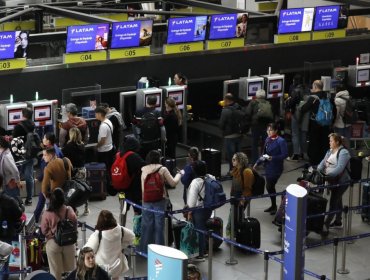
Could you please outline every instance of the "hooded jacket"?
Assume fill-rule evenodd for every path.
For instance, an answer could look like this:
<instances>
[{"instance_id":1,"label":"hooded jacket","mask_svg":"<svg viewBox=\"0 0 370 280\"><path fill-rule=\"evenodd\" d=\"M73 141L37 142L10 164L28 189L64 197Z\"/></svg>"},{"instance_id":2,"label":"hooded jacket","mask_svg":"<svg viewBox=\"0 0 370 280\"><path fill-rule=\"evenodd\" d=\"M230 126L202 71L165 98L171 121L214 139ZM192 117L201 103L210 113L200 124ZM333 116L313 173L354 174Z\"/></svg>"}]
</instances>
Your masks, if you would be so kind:
<instances>
[{"instance_id":1,"label":"hooded jacket","mask_svg":"<svg viewBox=\"0 0 370 280\"><path fill-rule=\"evenodd\" d=\"M115 228L102 231L101 235L101 239L99 243L99 230L95 230L90 236L87 242L84 247L90 247L94 250L96 263L102 266L107 266L109 275L113 278L121 276L124 273L129 270L127 260L125 256L121 251L126 248L133 243L135 236L133 232L129 229L123 227L123 237L122 234L121 226L117 225Z\"/></svg>"},{"instance_id":2,"label":"hooded jacket","mask_svg":"<svg viewBox=\"0 0 370 280\"><path fill-rule=\"evenodd\" d=\"M16 165L13 157L9 149L6 149L1 152L0 150L0 173L3 177L3 189L7 184L10 180L14 179L16 182L20 182L20 178L19 171Z\"/></svg>"},{"instance_id":3,"label":"hooded jacket","mask_svg":"<svg viewBox=\"0 0 370 280\"><path fill-rule=\"evenodd\" d=\"M335 97L334 102L336 106L337 111L336 116L334 123L334 127L340 128L344 128L349 126L351 125L347 125L343 122L343 118L345 111L346 106L346 102L350 97L349 93L347 90L343 90L338 92Z\"/></svg>"},{"instance_id":4,"label":"hooded jacket","mask_svg":"<svg viewBox=\"0 0 370 280\"><path fill-rule=\"evenodd\" d=\"M13 138L20 137L26 137L27 133L30 132L34 131L35 127L34 123L30 120L25 119L15 126L15 127L12 134ZM26 130L27 128L27 132Z\"/></svg>"},{"instance_id":5,"label":"hooded jacket","mask_svg":"<svg viewBox=\"0 0 370 280\"><path fill-rule=\"evenodd\" d=\"M233 111L236 110L241 110L241 106L237 103L233 103L227 106L226 106L222 109L220 121L219 122L219 126L222 131L223 135L224 136L230 138L234 138L229 136L240 137L240 133L236 130L237 126L235 123L235 118L233 115Z\"/></svg>"}]
</instances>

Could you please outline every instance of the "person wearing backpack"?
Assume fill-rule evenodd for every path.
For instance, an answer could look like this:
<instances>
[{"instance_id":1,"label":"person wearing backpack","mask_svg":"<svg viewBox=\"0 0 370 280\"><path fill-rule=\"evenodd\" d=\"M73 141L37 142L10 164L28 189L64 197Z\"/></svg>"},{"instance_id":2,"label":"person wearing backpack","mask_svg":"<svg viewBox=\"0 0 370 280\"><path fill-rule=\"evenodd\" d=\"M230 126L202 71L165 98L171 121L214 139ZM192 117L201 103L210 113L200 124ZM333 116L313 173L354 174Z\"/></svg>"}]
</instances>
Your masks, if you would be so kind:
<instances>
[{"instance_id":1,"label":"person wearing backpack","mask_svg":"<svg viewBox=\"0 0 370 280\"><path fill-rule=\"evenodd\" d=\"M146 159L147 165L142 167L141 182L143 198L143 208L161 211L165 211L166 207L166 199L167 195L165 189L165 183L173 187L174 187L179 183L181 176L180 171L173 178L168 169L160 164L160 152L156 150L152 150L148 154ZM162 214L151 212L143 210L142 213L141 234L140 245L140 251L147 253L147 244L153 244L164 245L164 215Z\"/></svg>"},{"instance_id":2,"label":"person wearing backpack","mask_svg":"<svg viewBox=\"0 0 370 280\"><path fill-rule=\"evenodd\" d=\"M232 183L230 193L230 197L235 197L233 198L239 199L242 197L248 197L252 196L252 187L255 181L255 177L251 168L248 168L248 164L249 164L247 155L241 152L233 154L232 160L233 164L233 168L231 173L232 177ZM237 221L237 217L236 213L238 213L238 208L241 207L243 208L243 213L249 202L248 200L240 200L237 205L233 206L235 210L234 224L236 225ZM226 235L230 238L231 226L231 212L228 219L228 223L226 227Z\"/></svg>"},{"instance_id":3,"label":"person wearing backpack","mask_svg":"<svg viewBox=\"0 0 370 280\"><path fill-rule=\"evenodd\" d=\"M26 185L27 196L25 200L25 205L28 206L32 205L32 199L34 187L34 179L33 175L34 171L33 164L34 166L34 158L27 158L22 164L20 171L23 178L25 179ZM35 128L35 124L32 120L33 111L29 108L22 108L22 112L23 120L16 125L12 133L13 138L23 137L25 143L26 141L27 135L29 132L33 132ZM19 159L15 159L16 161Z\"/></svg>"},{"instance_id":4,"label":"person wearing backpack","mask_svg":"<svg viewBox=\"0 0 370 280\"><path fill-rule=\"evenodd\" d=\"M222 131L225 143L226 153L226 157L229 162L229 173L232 169L232 163L231 159L233 154L240 151L240 146L242 138L236 118L234 114L234 110L242 110L241 106L235 102L235 98L231 93L227 93L224 97L224 106L222 110L220 119L219 126Z\"/></svg>"},{"instance_id":5,"label":"person wearing backpack","mask_svg":"<svg viewBox=\"0 0 370 280\"><path fill-rule=\"evenodd\" d=\"M312 85L311 94L301 109L301 118L306 112L310 113L309 129L308 134L309 141L307 150L307 154L311 165L315 166L320 163L321 160L325 155L329 147L326 139L330 132L331 128L331 123L335 114L336 113L332 110L336 110L328 97L327 93L323 91L323 82L320 80L315 80ZM332 109L327 112L319 112L319 108L322 103L331 104ZM320 124L316 117L320 114L318 113L323 113L329 118L325 124Z\"/></svg>"},{"instance_id":6,"label":"person wearing backpack","mask_svg":"<svg viewBox=\"0 0 370 280\"><path fill-rule=\"evenodd\" d=\"M64 194L63 190L60 188L55 188L50 195L50 203L48 209L42 213L40 226L42 232L46 239L46 250L50 272L57 280L62 280L62 273L74 270L75 266L75 244L63 246L59 246L56 241L55 238L59 221L68 219L70 221L75 224L76 229L77 231L77 218L75 213L71 207L65 205Z\"/></svg>"},{"instance_id":7,"label":"person wearing backpack","mask_svg":"<svg viewBox=\"0 0 370 280\"><path fill-rule=\"evenodd\" d=\"M181 177L181 181L184 187L183 196L184 203L186 206L187 202L187 192L190 185L195 176L193 169L193 165L198 159L199 161L199 149L196 147L190 147L188 151L188 161L186 165L184 166L183 171L183 176Z\"/></svg>"},{"instance_id":8,"label":"person wearing backpack","mask_svg":"<svg viewBox=\"0 0 370 280\"><path fill-rule=\"evenodd\" d=\"M211 175L207 174L207 168L205 162L200 160L194 161L192 166L195 177L192 181L189 187L187 197L187 207L191 208L196 207L200 207L204 206L203 202L205 197L205 182L204 177L208 176L215 180L215 177ZM200 230L207 231L206 222L210 217L212 213L212 209L208 208L201 208L187 213L187 220L192 222L195 228ZM203 261L206 254L205 249L206 251L205 237L202 233L198 233L199 249L199 256L195 259L199 261Z\"/></svg>"},{"instance_id":9,"label":"person wearing backpack","mask_svg":"<svg viewBox=\"0 0 370 280\"><path fill-rule=\"evenodd\" d=\"M344 137L349 138L351 137L351 124L353 123L345 123L345 119L344 117L346 113L346 110L349 110L349 108L346 108L348 102L351 102L351 98L349 93L346 89L344 85L342 85L337 87L337 92L335 96L334 102L336 107L337 112L333 126L334 127L334 131ZM354 114L354 112L351 113Z\"/></svg>"},{"instance_id":10,"label":"person wearing backpack","mask_svg":"<svg viewBox=\"0 0 370 280\"><path fill-rule=\"evenodd\" d=\"M265 101L266 93L262 88L256 92L256 99L253 99L248 105L246 111L247 116L251 121L252 145L252 165L258 160L260 154L259 149L264 142L267 136L266 132L266 128L267 124L273 121L273 116L272 109L271 105L267 99Z\"/></svg>"}]
</instances>

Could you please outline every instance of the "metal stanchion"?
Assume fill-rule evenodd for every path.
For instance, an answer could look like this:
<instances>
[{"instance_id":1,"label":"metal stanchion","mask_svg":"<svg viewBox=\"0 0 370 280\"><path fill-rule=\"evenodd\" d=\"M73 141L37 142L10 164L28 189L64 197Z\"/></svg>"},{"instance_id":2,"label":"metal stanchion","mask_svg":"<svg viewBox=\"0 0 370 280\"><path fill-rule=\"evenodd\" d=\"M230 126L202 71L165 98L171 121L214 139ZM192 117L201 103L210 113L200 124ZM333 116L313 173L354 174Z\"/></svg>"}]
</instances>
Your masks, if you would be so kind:
<instances>
[{"instance_id":1,"label":"metal stanchion","mask_svg":"<svg viewBox=\"0 0 370 280\"><path fill-rule=\"evenodd\" d=\"M340 274L348 274L349 272L349 270L345 268L346 262L346 244L347 244L344 240L342 243L342 259L341 268L336 271ZM344 224L343 233L343 237L345 237L347 236L348 226L348 206L344 206Z\"/></svg>"},{"instance_id":2,"label":"metal stanchion","mask_svg":"<svg viewBox=\"0 0 370 280\"><path fill-rule=\"evenodd\" d=\"M212 280L212 270L213 252L213 235L212 237L213 230L209 230L208 233L208 280Z\"/></svg>"},{"instance_id":3,"label":"metal stanchion","mask_svg":"<svg viewBox=\"0 0 370 280\"><path fill-rule=\"evenodd\" d=\"M169 221L168 217L169 219L168 211L165 211L164 215L165 219L164 235L164 240L165 246L168 246L169 242L168 233L169 225Z\"/></svg>"},{"instance_id":4,"label":"metal stanchion","mask_svg":"<svg viewBox=\"0 0 370 280\"><path fill-rule=\"evenodd\" d=\"M251 214L251 201L253 200L248 200L244 202L247 203L248 203L247 208L247 217L250 217L251 216L250 212Z\"/></svg>"},{"instance_id":5,"label":"metal stanchion","mask_svg":"<svg viewBox=\"0 0 370 280\"><path fill-rule=\"evenodd\" d=\"M358 206L361 206L362 204L362 183L361 181L359 185L358 198ZM361 214L362 213L362 209L358 209L356 212L357 214ZM369 182L365 182L364 184L364 188L366 184L367 188L368 190Z\"/></svg>"},{"instance_id":6,"label":"metal stanchion","mask_svg":"<svg viewBox=\"0 0 370 280\"><path fill-rule=\"evenodd\" d=\"M283 252L283 254L281 256L281 260L284 262L284 241L285 235L284 237L285 233L285 221L283 221L281 229L281 249ZM284 264L283 262L281 265L280 278L282 280L284 279Z\"/></svg>"},{"instance_id":7,"label":"metal stanchion","mask_svg":"<svg viewBox=\"0 0 370 280\"><path fill-rule=\"evenodd\" d=\"M231 202L230 200L231 206L231 211L230 216L231 227L230 240L234 241L235 221L235 213L236 203L238 203L238 201L234 198L236 197L231 197ZM234 257L234 245L232 244L230 244L230 257L227 261L226 259L226 264L230 265L234 265L238 263L238 262Z\"/></svg>"},{"instance_id":8,"label":"metal stanchion","mask_svg":"<svg viewBox=\"0 0 370 280\"><path fill-rule=\"evenodd\" d=\"M131 246L130 249L130 258L132 273L132 278L136 277L135 276L136 270L136 255L135 246Z\"/></svg>"},{"instance_id":9,"label":"metal stanchion","mask_svg":"<svg viewBox=\"0 0 370 280\"><path fill-rule=\"evenodd\" d=\"M264 280L268 280L268 267L269 255L269 251L267 250L265 250L264 255Z\"/></svg>"},{"instance_id":10,"label":"metal stanchion","mask_svg":"<svg viewBox=\"0 0 370 280\"><path fill-rule=\"evenodd\" d=\"M338 242L339 242L338 238L334 238L333 249L333 261L332 276L332 280L336 280L337 261L338 247Z\"/></svg>"},{"instance_id":11,"label":"metal stanchion","mask_svg":"<svg viewBox=\"0 0 370 280\"><path fill-rule=\"evenodd\" d=\"M120 224L121 226L125 226L126 224L126 219L127 205L124 199L125 199L125 193L121 192L118 195L120 207L120 211L119 218Z\"/></svg>"},{"instance_id":12,"label":"metal stanchion","mask_svg":"<svg viewBox=\"0 0 370 280\"><path fill-rule=\"evenodd\" d=\"M349 210L348 217L347 235L351 236L352 219L352 210ZM351 181L349 195L349 207L350 209L353 205L353 189L354 185ZM349 244L353 244L354 242L353 240L346 242Z\"/></svg>"},{"instance_id":13,"label":"metal stanchion","mask_svg":"<svg viewBox=\"0 0 370 280\"><path fill-rule=\"evenodd\" d=\"M84 246L86 243L86 222L82 222L81 226L82 238L82 244L83 242L82 246Z\"/></svg>"},{"instance_id":14,"label":"metal stanchion","mask_svg":"<svg viewBox=\"0 0 370 280\"><path fill-rule=\"evenodd\" d=\"M22 232L18 235L18 239L20 248L20 265L19 267L20 271L24 271L25 267L24 268L25 258L25 251L26 249L24 237L25 233L25 228L24 226ZM19 279L21 280L25 279L25 272L21 272L19 276Z\"/></svg>"}]
</instances>

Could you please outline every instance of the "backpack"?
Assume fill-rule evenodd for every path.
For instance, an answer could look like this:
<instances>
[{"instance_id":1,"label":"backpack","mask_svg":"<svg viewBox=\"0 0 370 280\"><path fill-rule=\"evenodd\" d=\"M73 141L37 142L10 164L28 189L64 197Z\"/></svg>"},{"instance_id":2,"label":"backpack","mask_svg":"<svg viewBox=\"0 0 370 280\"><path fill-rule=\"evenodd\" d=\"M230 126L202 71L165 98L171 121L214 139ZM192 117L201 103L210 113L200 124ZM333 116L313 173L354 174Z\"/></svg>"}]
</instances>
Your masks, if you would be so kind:
<instances>
[{"instance_id":1,"label":"backpack","mask_svg":"<svg viewBox=\"0 0 370 280\"><path fill-rule=\"evenodd\" d=\"M349 169L346 165L345 169L348 173L350 176L351 180L361 180L362 178L362 158L357 156L351 156L349 162ZM337 162L338 160L340 151L345 148L341 148L337 153Z\"/></svg>"},{"instance_id":2,"label":"backpack","mask_svg":"<svg viewBox=\"0 0 370 280\"><path fill-rule=\"evenodd\" d=\"M68 219L68 214L69 206L67 206L67 207L64 219L60 219L57 224L57 228L54 237L56 244L60 246L65 246L74 244L77 242L78 232L76 223Z\"/></svg>"},{"instance_id":3,"label":"backpack","mask_svg":"<svg viewBox=\"0 0 370 280\"><path fill-rule=\"evenodd\" d=\"M339 97L340 98L346 101L344 113L342 117L344 123L347 124L352 124L358 121L359 118L358 113L355 107L355 105L353 101L350 96L349 98Z\"/></svg>"},{"instance_id":4,"label":"backpack","mask_svg":"<svg viewBox=\"0 0 370 280\"><path fill-rule=\"evenodd\" d=\"M236 108L230 107L230 108L232 111L232 131L236 133L244 134L248 132L250 127L250 123L247 115L245 111L241 108Z\"/></svg>"},{"instance_id":5,"label":"backpack","mask_svg":"<svg viewBox=\"0 0 370 280\"><path fill-rule=\"evenodd\" d=\"M264 194L265 182L265 178L259 174L256 170L252 169L251 169L253 173L254 177L255 180L253 185L252 186L252 195L255 196L263 195Z\"/></svg>"},{"instance_id":6,"label":"backpack","mask_svg":"<svg viewBox=\"0 0 370 280\"><path fill-rule=\"evenodd\" d=\"M148 112L143 115L139 121L138 127L140 128L140 140L142 143L158 141L161 137L161 134L159 121L157 115L153 112Z\"/></svg>"},{"instance_id":7,"label":"backpack","mask_svg":"<svg viewBox=\"0 0 370 280\"><path fill-rule=\"evenodd\" d=\"M129 175L126 161L127 157L134 153L132 151L128 151L122 156L121 157L119 151L116 155L116 158L111 168L111 182L114 189L118 191L124 190L128 188L131 184L134 177Z\"/></svg>"},{"instance_id":8,"label":"backpack","mask_svg":"<svg viewBox=\"0 0 370 280\"><path fill-rule=\"evenodd\" d=\"M206 176L203 183L202 187L198 194L200 202L201 201L203 201L203 206L209 208L214 209L220 207L226 200L226 195L223 190L222 184L217 180L210 178L212 177ZM200 194L204 187L205 193L204 198L203 196L202 198Z\"/></svg>"},{"instance_id":9,"label":"backpack","mask_svg":"<svg viewBox=\"0 0 370 280\"><path fill-rule=\"evenodd\" d=\"M273 116L272 109L270 102L269 102L265 100L260 100L258 101L257 102L257 106L256 117L258 121L266 122L270 122L273 120Z\"/></svg>"},{"instance_id":10,"label":"backpack","mask_svg":"<svg viewBox=\"0 0 370 280\"><path fill-rule=\"evenodd\" d=\"M331 103L329 98L324 98L326 99L319 99L319 107L315 117L315 120L319 125L324 126L328 126L332 124L333 116L333 108L332 103Z\"/></svg>"},{"instance_id":11,"label":"backpack","mask_svg":"<svg viewBox=\"0 0 370 280\"><path fill-rule=\"evenodd\" d=\"M146 202L156 202L162 200L164 197L164 183L165 183L159 171L162 167L161 165L157 170L147 175L144 181L143 196L143 201Z\"/></svg>"},{"instance_id":12,"label":"backpack","mask_svg":"<svg viewBox=\"0 0 370 280\"><path fill-rule=\"evenodd\" d=\"M34 131L29 131L24 124L20 123L19 123L24 129L26 132L27 133L24 139L24 145L25 153L24 155L25 159L32 159L37 157L37 155L41 150L40 143L41 145L41 140L39 135Z\"/></svg>"}]
</instances>

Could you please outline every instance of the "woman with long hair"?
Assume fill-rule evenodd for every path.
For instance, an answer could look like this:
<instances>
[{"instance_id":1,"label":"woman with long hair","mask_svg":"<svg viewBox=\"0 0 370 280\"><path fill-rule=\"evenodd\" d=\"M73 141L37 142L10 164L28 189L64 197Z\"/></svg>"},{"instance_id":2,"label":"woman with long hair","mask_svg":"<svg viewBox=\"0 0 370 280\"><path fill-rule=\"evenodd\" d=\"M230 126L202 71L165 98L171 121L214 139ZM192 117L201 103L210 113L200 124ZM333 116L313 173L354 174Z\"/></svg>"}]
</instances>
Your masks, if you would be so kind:
<instances>
[{"instance_id":1,"label":"woman with long hair","mask_svg":"<svg viewBox=\"0 0 370 280\"><path fill-rule=\"evenodd\" d=\"M165 111L163 116L164 122L163 121L166 131L166 139L167 137L165 155L170 158L176 158L176 145L177 145L180 127L182 124L182 116L180 111L177 107L176 102L173 98L169 97L165 100Z\"/></svg>"}]
</instances>

